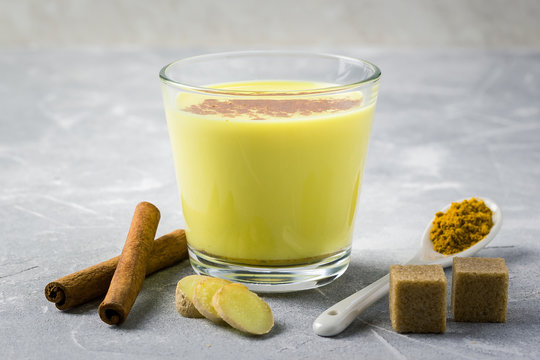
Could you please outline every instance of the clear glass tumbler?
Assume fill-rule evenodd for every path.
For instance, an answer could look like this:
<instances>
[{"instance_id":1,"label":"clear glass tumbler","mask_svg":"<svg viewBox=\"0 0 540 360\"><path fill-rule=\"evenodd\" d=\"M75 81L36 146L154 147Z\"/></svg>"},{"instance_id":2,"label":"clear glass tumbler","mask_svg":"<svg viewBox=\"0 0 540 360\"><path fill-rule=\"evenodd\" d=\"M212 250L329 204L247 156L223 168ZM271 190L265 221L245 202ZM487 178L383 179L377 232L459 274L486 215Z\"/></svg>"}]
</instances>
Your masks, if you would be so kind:
<instances>
[{"instance_id":1,"label":"clear glass tumbler","mask_svg":"<svg viewBox=\"0 0 540 360\"><path fill-rule=\"evenodd\" d=\"M196 272L243 283L253 290L261 292L280 292L301 290L321 286L334 280L346 270L349 262L355 215L381 71L376 66L363 60L333 55L297 52L250 51L198 56L174 62L164 67L160 73L167 121L185 222L191 264Z\"/></svg>"}]
</instances>

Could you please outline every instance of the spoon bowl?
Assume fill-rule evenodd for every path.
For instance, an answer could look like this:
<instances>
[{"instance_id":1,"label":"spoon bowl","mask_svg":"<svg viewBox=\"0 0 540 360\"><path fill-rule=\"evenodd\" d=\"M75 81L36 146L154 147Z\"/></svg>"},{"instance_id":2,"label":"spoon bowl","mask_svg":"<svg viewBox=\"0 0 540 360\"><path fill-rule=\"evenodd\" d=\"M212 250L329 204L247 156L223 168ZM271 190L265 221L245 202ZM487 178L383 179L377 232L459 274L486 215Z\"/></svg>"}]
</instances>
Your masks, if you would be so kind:
<instances>
[{"instance_id":1,"label":"spoon bowl","mask_svg":"<svg viewBox=\"0 0 540 360\"><path fill-rule=\"evenodd\" d=\"M433 249L433 244L430 238L430 234L432 227L432 222L427 226L422 237L421 247L417 253L407 264L416 264L420 265L435 264L439 264L445 267L451 266L454 256L465 257L470 257L486 246L490 242L491 242L498 232L502 224L502 212L498 205L493 201L487 198L474 197L477 199L483 200L484 202L492 212L492 217L493 225L488 234L480 241L468 248L461 251L461 252L449 255L445 255L438 252ZM445 212L451 207L450 203L440 211Z\"/></svg>"},{"instance_id":2,"label":"spoon bowl","mask_svg":"<svg viewBox=\"0 0 540 360\"><path fill-rule=\"evenodd\" d=\"M324 336L334 336L340 333L347 328L357 316L375 302L386 295L389 290L389 276L388 274L380 279L334 305L323 312L313 323L313 330L317 335ZM430 237L430 233L432 226L432 220L427 226L422 237L420 248L414 257L405 264L418 265L426 265L439 264L446 268L451 265L454 257L468 257L472 256L491 242L498 232L502 224L502 212L499 206L493 201L487 198L475 197L477 199L483 200L492 212L492 217L493 225L488 234L480 241L468 248L460 252L449 255L445 255L435 251ZM444 213L450 208L451 204L449 204L440 210Z\"/></svg>"}]
</instances>

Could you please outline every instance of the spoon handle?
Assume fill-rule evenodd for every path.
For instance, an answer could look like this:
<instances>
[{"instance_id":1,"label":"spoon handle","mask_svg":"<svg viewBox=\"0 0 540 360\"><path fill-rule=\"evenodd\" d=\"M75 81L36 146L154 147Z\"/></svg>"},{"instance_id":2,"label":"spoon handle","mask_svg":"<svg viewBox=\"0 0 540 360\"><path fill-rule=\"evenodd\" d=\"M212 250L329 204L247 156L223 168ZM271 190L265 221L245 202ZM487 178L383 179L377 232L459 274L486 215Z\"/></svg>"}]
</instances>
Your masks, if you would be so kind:
<instances>
[{"instance_id":1,"label":"spoon handle","mask_svg":"<svg viewBox=\"0 0 540 360\"><path fill-rule=\"evenodd\" d=\"M329 308L320 315L313 323L313 331L320 336L333 336L340 333L351 324L357 316L375 302L384 296L389 292L389 274L385 276L348 297Z\"/></svg>"}]
</instances>

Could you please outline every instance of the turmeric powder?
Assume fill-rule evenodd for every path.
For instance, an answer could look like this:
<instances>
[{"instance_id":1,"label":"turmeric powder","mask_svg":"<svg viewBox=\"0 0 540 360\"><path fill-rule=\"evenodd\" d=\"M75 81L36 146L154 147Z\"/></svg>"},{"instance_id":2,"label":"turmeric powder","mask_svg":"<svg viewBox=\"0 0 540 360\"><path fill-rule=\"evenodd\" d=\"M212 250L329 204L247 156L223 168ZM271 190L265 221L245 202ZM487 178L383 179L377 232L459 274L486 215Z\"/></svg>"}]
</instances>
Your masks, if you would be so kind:
<instances>
[{"instance_id":1,"label":"turmeric powder","mask_svg":"<svg viewBox=\"0 0 540 360\"><path fill-rule=\"evenodd\" d=\"M441 212L437 212L433 221L430 233L430 239L432 240L434 250L440 253L447 255L458 253L470 247L484 238L489 232L493 225L492 216L492 212L486 204L480 199L472 198L469 200L463 200L461 203L453 202L450 207L445 213Z\"/></svg>"}]
</instances>

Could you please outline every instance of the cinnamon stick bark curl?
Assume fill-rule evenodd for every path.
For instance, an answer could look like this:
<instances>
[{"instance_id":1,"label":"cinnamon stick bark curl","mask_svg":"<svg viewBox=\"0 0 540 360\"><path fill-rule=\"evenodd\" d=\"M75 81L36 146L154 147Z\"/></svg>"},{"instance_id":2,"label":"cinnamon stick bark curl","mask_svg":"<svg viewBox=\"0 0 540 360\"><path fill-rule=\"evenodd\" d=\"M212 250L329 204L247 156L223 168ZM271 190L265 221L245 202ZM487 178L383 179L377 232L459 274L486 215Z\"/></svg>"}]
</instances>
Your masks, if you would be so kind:
<instances>
[{"instance_id":1,"label":"cinnamon stick bark curl","mask_svg":"<svg viewBox=\"0 0 540 360\"><path fill-rule=\"evenodd\" d=\"M153 240L156 232L160 217L159 210L152 204L146 202L142 202L137 205L127 237L115 271L105 298L98 308L98 312L101 319L105 322L111 325L119 325L123 323L127 317L143 284L146 272L147 263L152 250Z\"/></svg>"}]
</instances>

